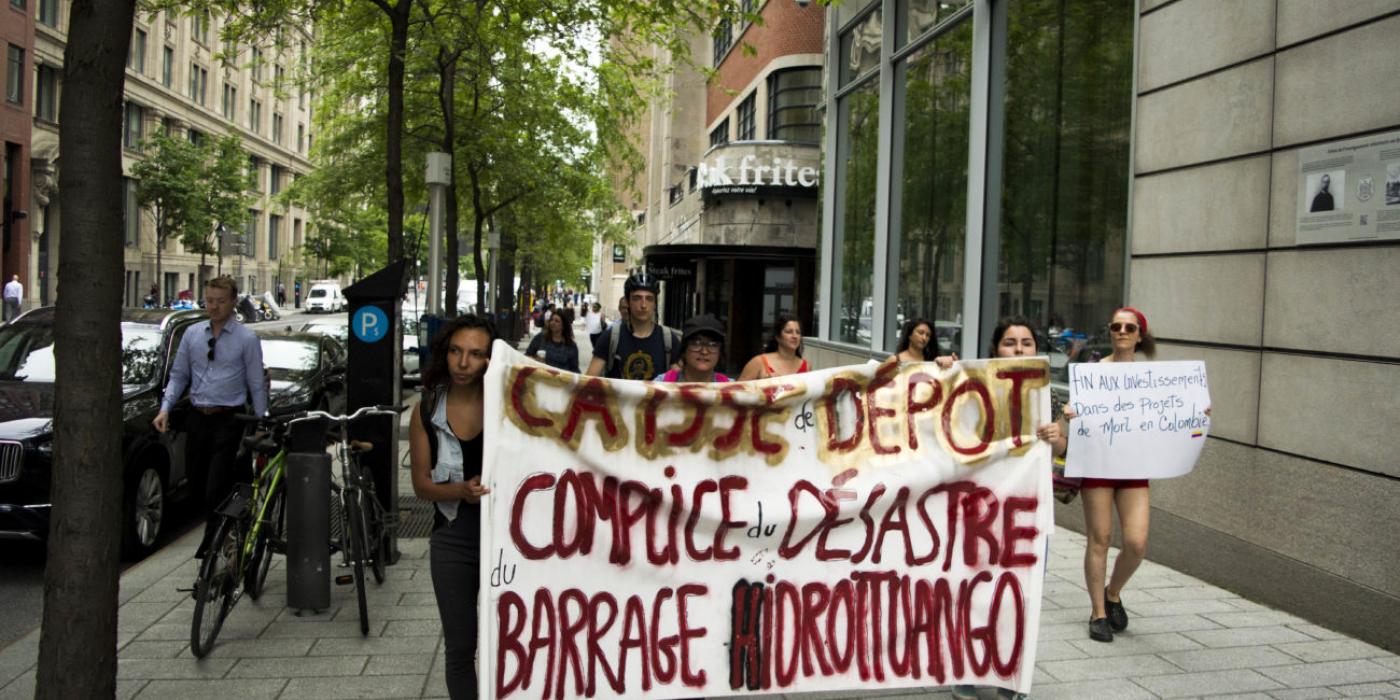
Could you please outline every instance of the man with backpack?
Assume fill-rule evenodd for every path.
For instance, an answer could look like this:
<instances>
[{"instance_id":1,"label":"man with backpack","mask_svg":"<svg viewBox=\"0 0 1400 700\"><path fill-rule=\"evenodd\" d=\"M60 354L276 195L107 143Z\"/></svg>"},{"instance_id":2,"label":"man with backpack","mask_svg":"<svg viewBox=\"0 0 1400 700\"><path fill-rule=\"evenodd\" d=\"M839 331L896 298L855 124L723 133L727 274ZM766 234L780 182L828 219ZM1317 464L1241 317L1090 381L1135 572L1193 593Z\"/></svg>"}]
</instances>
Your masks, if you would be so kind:
<instances>
[{"instance_id":1,"label":"man with backpack","mask_svg":"<svg viewBox=\"0 0 1400 700\"><path fill-rule=\"evenodd\" d=\"M594 344L593 357L587 369L587 375L621 379L651 380L678 362L681 348L680 335L676 330L656 323L655 315L659 281L640 269L630 275L624 285L628 322L616 323L600 336Z\"/></svg>"}]
</instances>

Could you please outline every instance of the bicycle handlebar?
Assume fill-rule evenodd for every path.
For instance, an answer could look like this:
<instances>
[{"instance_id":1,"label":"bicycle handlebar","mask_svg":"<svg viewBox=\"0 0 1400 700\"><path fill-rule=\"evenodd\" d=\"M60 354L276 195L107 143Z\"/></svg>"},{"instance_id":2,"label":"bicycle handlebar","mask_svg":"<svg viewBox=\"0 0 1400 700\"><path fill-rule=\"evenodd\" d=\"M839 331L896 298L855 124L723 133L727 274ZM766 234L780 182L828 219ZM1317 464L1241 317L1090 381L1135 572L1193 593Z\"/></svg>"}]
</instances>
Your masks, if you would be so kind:
<instances>
[{"instance_id":1,"label":"bicycle handlebar","mask_svg":"<svg viewBox=\"0 0 1400 700\"><path fill-rule=\"evenodd\" d=\"M246 414L236 414L235 419L241 422L288 425L313 420L327 420L338 423L354 421L360 418L372 415L396 415L407 409L407 406L377 405L363 407L351 414L344 414L338 415L319 410L303 411L275 416L258 416Z\"/></svg>"}]
</instances>

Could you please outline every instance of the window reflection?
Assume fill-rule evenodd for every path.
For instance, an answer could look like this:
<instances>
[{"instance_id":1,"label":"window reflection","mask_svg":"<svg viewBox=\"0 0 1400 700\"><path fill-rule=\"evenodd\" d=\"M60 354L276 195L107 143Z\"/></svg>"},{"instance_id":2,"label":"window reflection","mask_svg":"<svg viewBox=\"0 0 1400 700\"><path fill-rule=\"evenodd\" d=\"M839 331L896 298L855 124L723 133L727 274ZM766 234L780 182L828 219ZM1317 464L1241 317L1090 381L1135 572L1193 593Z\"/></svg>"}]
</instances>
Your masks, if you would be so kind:
<instances>
[{"instance_id":1,"label":"window reflection","mask_svg":"<svg viewBox=\"0 0 1400 700\"><path fill-rule=\"evenodd\" d=\"M1000 234L999 314L1025 314L1047 330L1052 345L1069 353L1070 361L1086 360L1103 342L1098 329L1122 300L1128 183L1133 17L1132 3L1104 0L1067 3L1056 0L1023 0L1009 5L1006 57L1004 154Z\"/></svg>"},{"instance_id":2,"label":"window reflection","mask_svg":"<svg viewBox=\"0 0 1400 700\"><path fill-rule=\"evenodd\" d=\"M971 2L968 0L899 0L898 4L896 34L896 49L905 46L946 20Z\"/></svg>"},{"instance_id":3,"label":"window reflection","mask_svg":"<svg viewBox=\"0 0 1400 700\"><path fill-rule=\"evenodd\" d=\"M840 37L840 74L842 87L879 66L883 31L881 10L877 8Z\"/></svg>"},{"instance_id":4,"label":"window reflection","mask_svg":"<svg viewBox=\"0 0 1400 700\"><path fill-rule=\"evenodd\" d=\"M942 351L950 351L960 337L964 277L963 247L966 236L966 211L972 22L967 21L922 47L896 68L895 109L898 116L893 153L896 179L892 196L897 203L891 218L891 259L898 272L894 301L883 347L893 351L903 322L917 318L934 320Z\"/></svg>"},{"instance_id":5,"label":"window reflection","mask_svg":"<svg viewBox=\"0 0 1400 700\"><path fill-rule=\"evenodd\" d=\"M841 99L838 106L839 151L837 180L838 184L835 275L837 287L834 303L839 322L838 340L866 345L871 341L873 305L873 255L876 201L879 94L878 81L871 80Z\"/></svg>"}]
</instances>

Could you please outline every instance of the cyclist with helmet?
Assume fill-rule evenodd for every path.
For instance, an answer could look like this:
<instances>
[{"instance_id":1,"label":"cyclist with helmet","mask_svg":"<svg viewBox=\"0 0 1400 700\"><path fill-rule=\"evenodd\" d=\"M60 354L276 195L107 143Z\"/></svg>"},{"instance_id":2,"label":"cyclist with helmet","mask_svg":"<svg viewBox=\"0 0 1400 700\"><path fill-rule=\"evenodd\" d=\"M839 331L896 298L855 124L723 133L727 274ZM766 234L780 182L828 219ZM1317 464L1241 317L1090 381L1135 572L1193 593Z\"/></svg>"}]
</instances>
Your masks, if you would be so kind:
<instances>
[{"instance_id":1,"label":"cyclist with helmet","mask_svg":"<svg viewBox=\"0 0 1400 700\"><path fill-rule=\"evenodd\" d=\"M655 316L659 281L642 270L634 270L625 282L624 287L628 322L615 324L599 337L594 344L593 357L587 369L587 375L621 379L649 380L666 371L679 360L682 342L676 330L656 323Z\"/></svg>"}]
</instances>

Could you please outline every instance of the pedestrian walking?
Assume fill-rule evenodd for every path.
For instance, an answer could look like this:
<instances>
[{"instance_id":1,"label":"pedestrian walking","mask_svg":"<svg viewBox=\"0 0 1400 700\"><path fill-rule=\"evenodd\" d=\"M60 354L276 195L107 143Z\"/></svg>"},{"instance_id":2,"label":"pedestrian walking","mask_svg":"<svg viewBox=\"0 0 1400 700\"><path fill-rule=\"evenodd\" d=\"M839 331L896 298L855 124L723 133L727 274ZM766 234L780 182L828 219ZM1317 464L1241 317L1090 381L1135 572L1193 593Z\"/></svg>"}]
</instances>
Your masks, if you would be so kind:
<instances>
[{"instance_id":1,"label":"pedestrian walking","mask_svg":"<svg viewBox=\"0 0 1400 700\"><path fill-rule=\"evenodd\" d=\"M615 324L595 342L587 374L621 379L650 380L673 365L678 359L681 345L678 331L655 323L656 298L659 291L659 281L644 271L636 270L624 282L625 299L629 321L624 324Z\"/></svg>"},{"instance_id":2,"label":"pedestrian walking","mask_svg":"<svg viewBox=\"0 0 1400 700\"><path fill-rule=\"evenodd\" d=\"M552 367L575 373L580 372L579 355L572 327L572 313L566 308L557 312L547 321L544 331L534 336L531 340L526 352L528 356L539 360Z\"/></svg>"},{"instance_id":3,"label":"pedestrian walking","mask_svg":"<svg viewBox=\"0 0 1400 700\"><path fill-rule=\"evenodd\" d=\"M1085 580L1091 603L1091 613L1088 625L1089 638L1096 641L1112 642L1115 634L1125 631L1130 622L1121 598L1122 591L1145 557L1148 539L1150 509L1149 482L1145 479L1118 479L1084 478L1080 485L1086 528L1086 547L1084 561ZM1148 323L1143 312L1131 307L1123 307L1114 312L1108 327L1113 353L1099 362L1134 362L1138 352L1151 359L1155 353L1155 341L1148 329ZM1113 513L1116 508L1122 533L1122 549L1115 561L1111 577L1105 586L1108 553L1113 529ZM1068 406L1063 412L1072 421L1078 415Z\"/></svg>"},{"instance_id":4,"label":"pedestrian walking","mask_svg":"<svg viewBox=\"0 0 1400 700\"><path fill-rule=\"evenodd\" d=\"M484 418L484 379L496 333L488 319L468 314L447 321L433 342L418 410L413 411L410 424L410 451L412 487L419 498L434 503L434 523L430 538L430 572L444 636L447 693L455 700L478 697L478 684L475 662L478 633L477 601L480 573L481 500L491 491L481 483Z\"/></svg>"},{"instance_id":5,"label":"pedestrian walking","mask_svg":"<svg viewBox=\"0 0 1400 700\"><path fill-rule=\"evenodd\" d=\"M620 324L626 324L629 317L628 300L625 295L619 300L618 307L618 316L609 327L610 330L612 326Z\"/></svg>"},{"instance_id":6,"label":"pedestrian walking","mask_svg":"<svg viewBox=\"0 0 1400 700\"><path fill-rule=\"evenodd\" d=\"M246 463L235 460L243 430L235 418L251 402L253 415L267 415L268 396L260 342L256 335L233 317L238 288L232 277L219 276L205 282L204 300L209 319L195 324L184 333L176 353L159 412L153 420L154 427L161 433L168 431L170 413L188 388L191 408L186 426L186 463L196 487L195 494L203 494L206 516L210 515L237 483L252 480ZM208 516L204 538L196 552L196 558L203 558L217 520Z\"/></svg>"},{"instance_id":7,"label":"pedestrian walking","mask_svg":"<svg viewBox=\"0 0 1400 700\"><path fill-rule=\"evenodd\" d=\"M21 308L23 297L23 286L19 280L19 275L15 274L9 282L4 285L3 289L4 321L9 322L19 315Z\"/></svg>"},{"instance_id":8,"label":"pedestrian walking","mask_svg":"<svg viewBox=\"0 0 1400 700\"><path fill-rule=\"evenodd\" d=\"M656 377L657 382L726 383L733 380L715 370L721 358L725 337L723 326L713 315L704 314L693 317L685 322L681 340L680 367L667 370Z\"/></svg>"},{"instance_id":9,"label":"pedestrian walking","mask_svg":"<svg viewBox=\"0 0 1400 700\"><path fill-rule=\"evenodd\" d=\"M937 349L934 340L934 326L932 322L922 318L916 318L905 323L902 329L896 355L900 363L932 361L935 359ZM954 362L958 359L955 353L950 356Z\"/></svg>"},{"instance_id":10,"label":"pedestrian walking","mask_svg":"<svg viewBox=\"0 0 1400 700\"><path fill-rule=\"evenodd\" d=\"M780 313L774 324L771 337L764 347L764 352L751 359L742 370L738 380L742 381L803 373L809 370L808 362L802 358L802 344L803 334L800 321L790 314Z\"/></svg>"},{"instance_id":11,"label":"pedestrian walking","mask_svg":"<svg viewBox=\"0 0 1400 700\"><path fill-rule=\"evenodd\" d=\"M997 358L1027 357L1038 355L1038 336L1032 323L1026 318L1014 317L1000 320L994 330L989 355ZM1056 457L1064 456L1067 445L1067 425L1062 424L1062 417L1056 414L1060 412L1062 405L1054 398L1052 393L1052 420L1036 427L1036 437L1051 446L1052 455ZM979 696L978 687L970 685L953 685L951 695L958 700L976 700ZM997 688L998 698L1014 700L1030 700L1028 695L1002 688ZM956 360L950 356L943 356L935 359L940 366L947 368Z\"/></svg>"},{"instance_id":12,"label":"pedestrian walking","mask_svg":"<svg viewBox=\"0 0 1400 700\"><path fill-rule=\"evenodd\" d=\"M591 312L585 318L585 329L590 339L590 347L597 343L598 337L601 336L605 327L605 320L602 311L601 304L594 302L591 306ZM588 308L587 304L584 308Z\"/></svg>"},{"instance_id":13,"label":"pedestrian walking","mask_svg":"<svg viewBox=\"0 0 1400 700\"><path fill-rule=\"evenodd\" d=\"M294 283L294 305L297 309L301 307L301 296L302 286L300 280L296 280Z\"/></svg>"},{"instance_id":14,"label":"pedestrian walking","mask_svg":"<svg viewBox=\"0 0 1400 700\"><path fill-rule=\"evenodd\" d=\"M278 306L285 306L286 298L286 291L285 284L279 280L276 286L276 298Z\"/></svg>"}]
</instances>

